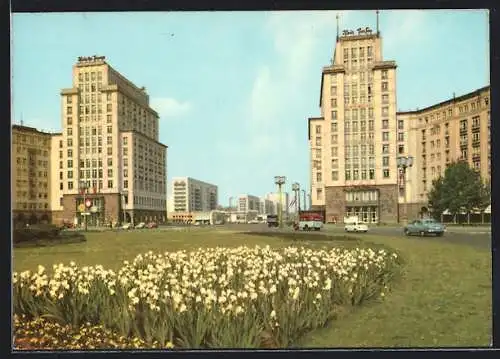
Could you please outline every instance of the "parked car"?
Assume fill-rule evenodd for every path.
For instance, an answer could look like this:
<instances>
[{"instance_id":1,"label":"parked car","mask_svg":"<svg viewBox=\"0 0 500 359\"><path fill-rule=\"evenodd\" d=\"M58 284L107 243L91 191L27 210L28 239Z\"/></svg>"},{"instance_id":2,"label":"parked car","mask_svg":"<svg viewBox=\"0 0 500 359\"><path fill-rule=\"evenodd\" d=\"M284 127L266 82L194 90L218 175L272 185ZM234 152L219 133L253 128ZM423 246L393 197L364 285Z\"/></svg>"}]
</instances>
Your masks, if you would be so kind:
<instances>
[{"instance_id":1,"label":"parked car","mask_svg":"<svg viewBox=\"0 0 500 359\"><path fill-rule=\"evenodd\" d=\"M259 221L255 219L248 221L249 224L259 224Z\"/></svg>"},{"instance_id":2,"label":"parked car","mask_svg":"<svg viewBox=\"0 0 500 359\"><path fill-rule=\"evenodd\" d=\"M346 232L361 232L365 233L368 232L368 226L360 221L358 216L351 216L347 217L344 217L344 224L345 224L344 228Z\"/></svg>"},{"instance_id":3,"label":"parked car","mask_svg":"<svg viewBox=\"0 0 500 359\"><path fill-rule=\"evenodd\" d=\"M151 222L147 224L147 228L149 229L158 228L158 224L154 222Z\"/></svg>"},{"instance_id":4,"label":"parked car","mask_svg":"<svg viewBox=\"0 0 500 359\"><path fill-rule=\"evenodd\" d=\"M136 229L141 229L145 228L146 224L143 222L141 222L134 227Z\"/></svg>"},{"instance_id":5,"label":"parked car","mask_svg":"<svg viewBox=\"0 0 500 359\"><path fill-rule=\"evenodd\" d=\"M132 227L131 223L126 223L122 225L121 228L121 229L128 230Z\"/></svg>"},{"instance_id":6,"label":"parked car","mask_svg":"<svg viewBox=\"0 0 500 359\"><path fill-rule=\"evenodd\" d=\"M422 236L430 235L431 234L437 236L443 236L445 230L445 226L441 223L433 219L417 219L408 224L404 229L404 232L407 236L416 234Z\"/></svg>"}]
</instances>

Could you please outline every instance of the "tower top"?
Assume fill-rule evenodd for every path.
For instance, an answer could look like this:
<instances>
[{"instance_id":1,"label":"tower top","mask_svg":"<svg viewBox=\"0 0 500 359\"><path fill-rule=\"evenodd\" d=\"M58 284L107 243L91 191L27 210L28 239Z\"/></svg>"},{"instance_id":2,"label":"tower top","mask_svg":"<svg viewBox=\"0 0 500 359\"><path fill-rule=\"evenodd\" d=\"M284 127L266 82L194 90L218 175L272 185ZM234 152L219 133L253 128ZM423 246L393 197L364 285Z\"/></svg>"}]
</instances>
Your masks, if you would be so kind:
<instances>
[{"instance_id":1,"label":"tower top","mask_svg":"<svg viewBox=\"0 0 500 359\"><path fill-rule=\"evenodd\" d=\"M379 10L376 10L376 30L377 36L380 36L379 25Z\"/></svg>"},{"instance_id":2,"label":"tower top","mask_svg":"<svg viewBox=\"0 0 500 359\"><path fill-rule=\"evenodd\" d=\"M337 27L336 38L338 42L339 39L339 16L337 12L336 19L336 23Z\"/></svg>"}]
</instances>

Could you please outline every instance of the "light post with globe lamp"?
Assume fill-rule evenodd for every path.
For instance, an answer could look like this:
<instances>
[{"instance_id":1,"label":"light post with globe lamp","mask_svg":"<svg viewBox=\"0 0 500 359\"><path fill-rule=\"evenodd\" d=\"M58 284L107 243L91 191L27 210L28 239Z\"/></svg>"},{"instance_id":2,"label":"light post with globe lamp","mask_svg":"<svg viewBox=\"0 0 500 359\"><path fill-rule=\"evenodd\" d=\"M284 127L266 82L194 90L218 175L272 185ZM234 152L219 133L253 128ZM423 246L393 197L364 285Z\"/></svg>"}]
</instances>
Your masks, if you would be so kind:
<instances>
[{"instance_id":1,"label":"light post with globe lamp","mask_svg":"<svg viewBox=\"0 0 500 359\"><path fill-rule=\"evenodd\" d=\"M406 174L406 169L412 167L413 163L413 156L398 156L397 161L398 173L398 177L400 184L400 188L404 188L404 209L403 224L407 225L408 221L407 197ZM403 187L401 187L401 179L403 182ZM401 170L401 176L399 175ZM399 200L398 205L399 207ZM399 209L398 214L399 216Z\"/></svg>"},{"instance_id":2,"label":"light post with globe lamp","mask_svg":"<svg viewBox=\"0 0 500 359\"><path fill-rule=\"evenodd\" d=\"M279 193L279 224L280 228L283 228L283 224L282 198L282 187L285 183L286 181L286 177L284 176L275 176L275 184L278 185Z\"/></svg>"}]
</instances>

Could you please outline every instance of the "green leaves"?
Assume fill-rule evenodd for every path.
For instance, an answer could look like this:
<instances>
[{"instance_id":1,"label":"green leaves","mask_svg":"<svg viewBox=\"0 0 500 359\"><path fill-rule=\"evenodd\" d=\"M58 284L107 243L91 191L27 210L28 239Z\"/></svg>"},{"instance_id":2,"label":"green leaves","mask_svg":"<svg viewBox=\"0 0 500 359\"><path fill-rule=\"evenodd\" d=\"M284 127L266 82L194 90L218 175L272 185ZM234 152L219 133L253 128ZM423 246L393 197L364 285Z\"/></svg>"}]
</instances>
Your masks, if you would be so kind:
<instances>
[{"instance_id":1,"label":"green leaves","mask_svg":"<svg viewBox=\"0 0 500 359\"><path fill-rule=\"evenodd\" d=\"M470 168L467 162L463 161L458 161L450 165L445 171L444 177L439 177L433 181L433 186L428 195L428 200L434 215L438 219L443 212L448 209L453 214L457 214L463 212L467 213L476 208L482 210L490 203L491 192L490 185L485 183L481 178L479 173Z\"/></svg>"}]
</instances>

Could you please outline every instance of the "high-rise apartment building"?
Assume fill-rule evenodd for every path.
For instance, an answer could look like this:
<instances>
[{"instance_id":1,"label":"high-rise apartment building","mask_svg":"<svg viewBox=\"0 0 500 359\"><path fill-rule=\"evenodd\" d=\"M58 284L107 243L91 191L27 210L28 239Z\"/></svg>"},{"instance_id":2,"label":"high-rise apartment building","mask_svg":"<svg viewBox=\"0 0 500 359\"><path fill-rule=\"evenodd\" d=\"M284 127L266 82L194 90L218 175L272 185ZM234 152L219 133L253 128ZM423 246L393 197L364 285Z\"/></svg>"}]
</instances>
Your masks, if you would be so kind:
<instances>
[{"instance_id":1,"label":"high-rise apartment building","mask_svg":"<svg viewBox=\"0 0 500 359\"><path fill-rule=\"evenodd\" d=\"M357 29L357 32L346 30L337 38L332 65L323 68L321 79L320 106L322 116L309 119L308 127L311 162L311 200L313 208L325 208L327 221L342 221L345 216L358 215L361 220L372 223L397 221L398 200L396 155L401 138L399 134L404 129L399 127L396 117L396 62L384 60L382 52L382 38L378 29L374 34L369 27Z\"/></svg>"},{"instance_id":2,"label":"high-rise apartment building","mask_svg":"<svg viewBox=\"0 0 500 359\"><path fill-rule=\"evenodd\" d=\"M13 220L15 225L23 225L27 223L33 224L45 221L50 223L51 219L50 205L51 197L50 185L52 180L50 169L51 134L39 131L35 128L19 125L12 125L12 140L11 163L12 200Z\"/></svg>"},{"instance_id":3,"label":"high-rise apartment building","mask_svg":"<svg viewBox=\"0 0 500 359\"><path fill-rule=\"evenodd\" d=\"M402 154L414 157L413 167L407 169L406 182L406 196L409 218L416 217L421 209L428 204L428 193L432 187L432 181L444 173L447 166L454 161L461 160L467 161L472 168L476 169L484 180L490 181L491 177L490 111L490 87L487 86L477 90L416 111L397 112L398 122L404 122L407 129L408 142ZM401 196L404 196L404 181L401 181Z\"/></svg>"},{"instance_id":4,"label":"high-rise apartment building","mask_svg":"<svg viewBox=\"0 0 500 359\"><path fill-rule=\"evenodd\" d=\"M53 167L53 177L57 182L54 201L55 206L59 197L62 207L61 219L83 221L82 213L89 213L87 221L88 225L101 225L105 223L116 222L166 221L166 165L167 147L159 142L159 130L158 115L149 105L149 97L144 87L137 87L109 65L102 56L80 57L73 67L73 87L61 90L62 134L56 141L54 151L56 160ZM90 203L90 208L85 208L85 202Z\"/></svg>"},{"instance_id":5,"label":"high-rise apartment building","mask_svg":"<svg viewBox=\"0 0 500 359\"><path fill-rule=\"evenodd\" d=\"M201 181L188 177L176 177L172 179L173 212L198 212L216 210L218 203L218 187L215 185Z\"/></svg>"}]
</instances>

